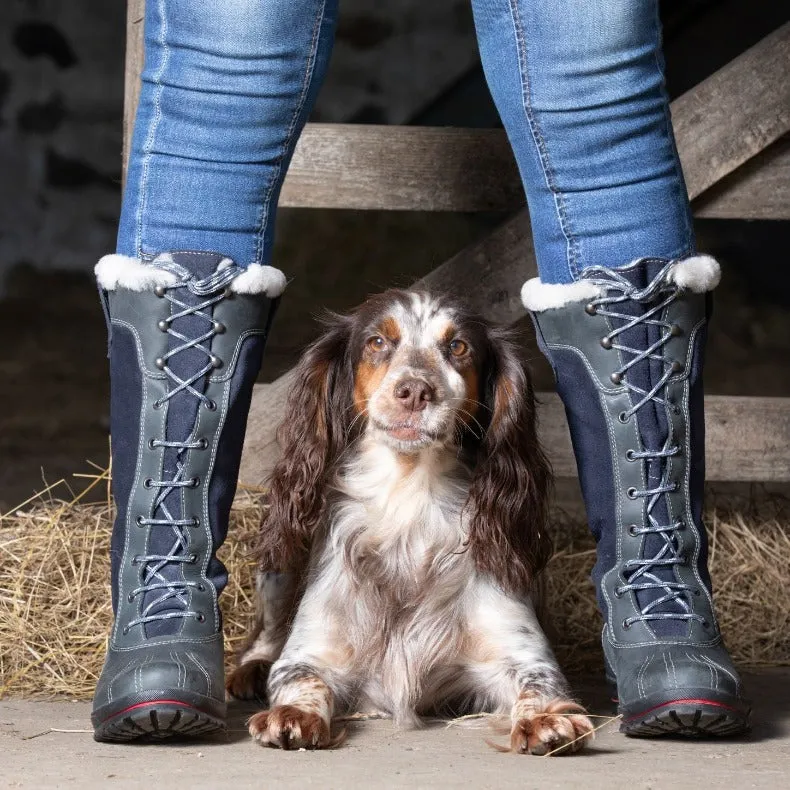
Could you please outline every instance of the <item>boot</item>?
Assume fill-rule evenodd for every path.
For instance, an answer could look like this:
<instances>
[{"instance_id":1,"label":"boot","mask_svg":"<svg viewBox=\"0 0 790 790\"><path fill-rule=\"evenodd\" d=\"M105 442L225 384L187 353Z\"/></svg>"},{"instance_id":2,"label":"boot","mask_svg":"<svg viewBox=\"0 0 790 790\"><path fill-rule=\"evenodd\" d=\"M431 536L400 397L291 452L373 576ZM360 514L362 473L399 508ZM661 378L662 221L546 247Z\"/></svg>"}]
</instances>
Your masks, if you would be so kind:
<instances>
[{"instance_id":1,"label":"boot","mask_svg":"<svg viewBox=\"0 0 790 790\"><path fill-rule=\"evenodd\" d=\"M110 331L112 486L117 509L111 544L111 581L114 618L106 659L95 693L92 718L96 741L125 741L145 737L157 739L175 735L204 735L225 729L223 638L218 598L228 578L215 553L226 537L230 507L234 497L249 404L277 297L284 288L284 276L276 269L257 265L245 270L216 254L175 252L147 263L116 255L104 257L95 268Z\"/></svg>"},{"instance_id":2,"label":"boot","mask_svg":"<svg viewBox=\"0 0 790 790\"><path fill-rule=\"evenodd\" d=\"M527 281L521 295L535 322L539 344L552 365L570 427L590 528L597 542L597 561L593 575L604 620L602 639L608 678L616 683L622 732L637 736L676 735L730 735L747 730L750 708L741 695L741 682L722 641L713 608L707 562L707 541L702 519L704 475L704 426L702 372L710 296L720 277L719 265L707 255L680 260L642 259L622 269L585 268L579 281L569 284L544 284L538 279Z\"/></svg>"}]
</instances>

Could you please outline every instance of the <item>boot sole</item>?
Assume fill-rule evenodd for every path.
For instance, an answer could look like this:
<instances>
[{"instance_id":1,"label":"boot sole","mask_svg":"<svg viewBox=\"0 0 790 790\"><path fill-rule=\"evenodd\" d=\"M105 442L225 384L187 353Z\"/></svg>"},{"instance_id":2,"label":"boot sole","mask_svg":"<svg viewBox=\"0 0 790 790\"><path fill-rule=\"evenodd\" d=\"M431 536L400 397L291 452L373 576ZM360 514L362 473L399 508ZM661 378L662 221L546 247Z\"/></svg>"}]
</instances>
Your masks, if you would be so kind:
<instances>
[{"instance_id":1,"label":"boot sole","mask_svg":"<svg viewBox=\"0 0 790 790\"><path fill-rule=\"evenodd\" d=\"M749 709L742 710L723 703L704 699L681 699L656 705L638 714L626 716L620 725L620 731L631 737L652 737L675 736L695 738L726 737L745 733L750 729L749 720Z\"/></svg>"},{"instance_id":2,"label":"boot sole","mask_svg":"<svg viewBox=\"0 0 790 790\"><path fill-rule=\"evenodd\" d=\"M204 738L228 731L224 720L181 701L164 699L134 704L114 714L100 723L94 722L94 740L101 742L158 741L180 738L185 739Z\"/></svg>"}]
</instances>

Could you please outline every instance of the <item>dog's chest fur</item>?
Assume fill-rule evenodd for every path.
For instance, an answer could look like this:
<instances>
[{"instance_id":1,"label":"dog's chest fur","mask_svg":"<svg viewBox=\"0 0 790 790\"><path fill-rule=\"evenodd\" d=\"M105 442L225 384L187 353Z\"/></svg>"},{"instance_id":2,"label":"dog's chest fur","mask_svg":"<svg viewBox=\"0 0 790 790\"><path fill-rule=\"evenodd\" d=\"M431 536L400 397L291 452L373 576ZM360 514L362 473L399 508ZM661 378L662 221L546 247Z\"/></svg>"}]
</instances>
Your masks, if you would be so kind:
<instances>
[{"instance_id":1,"label":"dog's chest fur","mask_svg":"<svg viewBox=\"0 0 790 790\"><path fill-rule=\"evenodd\" d=\"M468 638L469 597L476 571L464 546L462 511L468 490L468 473L455 457L446 454L424 457L410 466L384 447L366 446L345 468L338 482L338 495L331 508L328 530L312 584L327 585L333 592L335 617L347 647L359 693L373 704L393 712L397 718L408 717L424 700L433 678L458 662Z\"/></svg>"}]
</instances>

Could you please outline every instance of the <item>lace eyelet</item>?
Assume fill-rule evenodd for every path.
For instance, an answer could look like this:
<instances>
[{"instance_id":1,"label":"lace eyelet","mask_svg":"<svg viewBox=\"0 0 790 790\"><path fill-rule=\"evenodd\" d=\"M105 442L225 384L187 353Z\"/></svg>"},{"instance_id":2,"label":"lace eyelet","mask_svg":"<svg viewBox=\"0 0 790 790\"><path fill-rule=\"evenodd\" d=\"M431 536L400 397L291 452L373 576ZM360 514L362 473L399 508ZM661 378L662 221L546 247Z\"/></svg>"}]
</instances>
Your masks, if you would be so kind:
<instances>
[{"instance_id":1,"label":"lace eyelet","mask_svg":"<svg viewBox=\"0 0 790 790\"><path fill-rule=\"evenodd\" d=\"M226 328L223 323L216 321L218 322L214 322L213 329L214 333L219 335L220 334L225 334Z\"/></svg>"},{"instance_id":2,"label":"lace eyelet","mask_svg":"<svg viewBox=\"0 0 790 790\"><path fill-rule=\"evenodd\" d=\"M192 526L195 527L199 527L201 522L200 523L200 518L196 516L195 515L192 519Z\"/></svg>"},{"instance_id":3,"label":"lace eyelet","mask_svg":"<svg viewBox=\"0 0 790 790\"><path fill-rule=\"evenodd\" d=\"M157 400L152 403L152 408L155 410L159 410L162 406L163 404L159 401Z\"/></svg>"},{"instance_id":4,"label":"lace eyelet","mask_svg":"<svg viewBox=\"0 0 790 790\"><path fill-rule=\"evenodd\" d=\"M138 527L142 527L144 526L143 521L143 517L142 515L138 515L135 520Z\"/></svg>"},{"instance_id":5,"label":"lace eyelet","mask_svg":"<svg viewBox=\"0 0 790 790\"><path fill-rule=\"evenodd\" d=\"M622 382L622 374L615 372L610 375L610 381L615 385L620 385Z\"/></svg>"},{"instance_id":6,"label":"lace eyelet","mask_svg":"<svg viewBox=\"0 0 790 790\"><path fill-rule=\"evenodd\" d=\"M626 424L629 422L630 418L626 411L621 411L618 415L618 419L622 424Z\"/></svg>"},{"instance_id":7,"label":"lace eyelet","mask_svg":"<svg viewBox=\"0 0 790 790\"><path fill-rule=\"evenodd\" d=\"M702 595L701 591L699 588L695 588L692 592L694 596L699 597Z\"/></svg>"},{"instance_id":8,"label":"lace eyelet","mask_svg":"<svg viewBox=\"0 0 790 790\"><path fill-rule=\"evenodd\" d=\"M682 335L683 331L680 326L676 324L672 324L670 327L670 337L678 337Z\"/></svg>"},{"instance_id":9,"label":"lace eyelet","mask_svg":"<svg viewBox=\"0 0 790 790\"><path fill-rule=\"evenodd\" d=\"M157 441L155 439L151 438L148 442L148 447L151 451L152 450L156 449L155 441Z\"/></svg>"},{"instance_id":10,"label":"lace eyelet","mask_svg":"<svg viewBox=\"0 0 790 790\"><path fill-rule=\"evenodd\" d=\"M147 489L151 489L153 486L153 479L149 477L150 478L146 478L143 482L143 487Z\"/></svg>"},{"instance_id":11,"label":"lace eyelet","mask_svg":"<svg viewBox=\"0 0 790 790\"><path fill-rule=\"evenodd\" d=\"M209 361L213 369L217 369L222 367L223 363L219 357L215 355L211 355Z\"/></svg>"},{"instance_id":12,"label":"lace eyelet","mask_svg":"<svg viewBox=\"0 0 790 790\"><path fill-rule=\"evenodd\" d=\"M198 440L198 447L197 449L203 450L207 449L208 445L208 441L206 438L202 437Z\"/></svg>"},{"instance_id":13,"label":"lace eyelet","mask_svg":"<svg viewBox=\"0 0 790 790\"><path fill-rule=\"evenodd\" d=\"M135 596L133 592L130 592L127 597L127 601L130 603L132 603L134 602Z\"/></svg>"},{"instance_id":14,"label":"lace eyelet","mask_svg":"<svg viewBox=\"0 0 790 790\"><path fill-rule=\"evenodd\" d=\"M162 298L166 295L166 289L163 285L158 285L154 287L154 293L157 297Z\"/></svg>"},{"instance_id":15,"label":"lace eyelet","mask_svg":"<svg viewBox=\"0 0 790 790\"><path fill-rule=\"evenodd\" d=\"M623 597L623 593L620 587L616 587L618 588L615 588L614 593L615 597L619 599Z\"/></svg>"},{"instance_id":16,"label":"lace eyelet","mask_svg":"<svg viewBox=\"0 0 790 790\"><path fill-rule=\"evenodd\" d=\"M591 303L589 303L584 307L585 311L588 315L593 316L597 315L597 309L595 305Z\"/></svg>"},{"instance_id":17,"label":"lace eyelet","mask_svg":"<svg viewBox=\"0 0 790 790\"><path fill-rule=\"evenodd\" d=\"M640 535L638 526L634 524L629 525L627 530L629 535L632 537L639 537Z\"/></svg>"},{"instance_id":18,"label":"lace eyelet","mask_svg":"<svg viewBox=\"0 0 790 790\"><path fill-rule=\"evenodd\" d=\"M622 622L622 626L623 630L627 630L626 631L630 629L632 624L627 620L629 619L624 619Z\"/></svg>"},{"instance_id":19,"label":"lace eyelet","mask_svg":"<svg viewBox=\"0 0 790 790\"><path fill-rule=\"evenodd\" d=\"M637 460L635 456L634 451L631 449L627 449L625 455L625 459L629 462L633 462Z\"/></svg>"},{"instance_id":20,"label":"lace eyelet","mask_svg":"<svg viewBox=\"0 0 790 790\"><path fill-rule=\"evenodd\" d=\"M205 615L201 612L197 612L196 615L196 619L198 623L202 623L205 622Z\"/></svg>"},{"instance_id":21,"label":"lace eyelet","mask_svg":"<svg viewBox=\"0 0 790 790\"><path fill-rule=\"evenodd\" d=\"M189 487L192 488L197 488L200 484L200 478L196 476L196 477L191 478L189 482Z\"/></svg>"},{"instance_id":22,"label":"lace eyelet","mask_svg":"<svg viewBox=\"0 0 790 790\"><path fill-rule=\"evenodd\" d=\"M196 590L200 592L204 592L206 588L204 587L206 586L201 583L199 583L196 588Z\"/></svg>"},{"instance_id":23,"label":"lace eyelet","mask_svg":"<svg viewBox=\"0 0 790 790\"><path fill-rule=\"evenodd\" d=\"M213 400L209 400L204 403L206 409L213 412L217 409L217 405L215 401Z\"/></svg>"},{"instance_id":24,"label":"lace eyelet","mask_svg":"<svg viewBox=\"0 0 790 790\"><path fill-rule=\"evenodd\" d=\"M634 487L629 487L626 492L626 496L630 499L632 500L636 499L637 489Z\"/></svg>"},{"instance_id":25,"label":"lace eyelet","mask_svg":"<svg viewBox=\"0 0 790 790\"><path fill-rule=\"evenodd\" d=\"M190 564L195 564L197 561L197 555L195 554L190 554L188 560Z\"/></svg>"},{"instance_id":26,"label":"lace eyelet","mask_svg":"<svg viewBox=\"0 0 790 790\"><path fill-rule=\"evenodd\" d=\"M165 368L166 366L166 361L163 357L159 357L155 359L155 363L154 363L157 368L161 370Z\"/></svg>"},{"instance_id":27,"label":"lace eyelet","mask_svg":"<svg viewBox=\"0 0 790 790\"><path fill-rule=\"evenodd\" d=\"M158 329L163 332L167 332L169 329L170 324L169 321L165 320L160 320L157 324Z\"/></svg>"},{"instance_id":28,"label":"lace eyelet","mask_svg":"<svg viewBox=\"0 0 790 790\"><path fill-rule=\"evenodd\" d=\"M606 350L610 350L613 345L612 339L608 336L604 336L600 341L600 345Z\"/></svg>"},{"instance_id":29,"label":"lace eyelet","mask_svg":"<svg viewBox=\"0 0 790 790\"><path fill-rule=\"evenodd\" d=\"M671 372L674 374L678 374L684 371L684 367L682 363L678 361L673 361L671 365Z\"/></svg>"},{"instance_id":30,"label":"lace eyelet","mask_svg":"<svg viewBox=\"0 0 790 790\"><path fill-rule=\"evenodd\" d=\"M125 635L128 635L129 631L130 630L128 626L124 626L122 630L122 633L125 637Z\"/></svg>"}]
</instances>

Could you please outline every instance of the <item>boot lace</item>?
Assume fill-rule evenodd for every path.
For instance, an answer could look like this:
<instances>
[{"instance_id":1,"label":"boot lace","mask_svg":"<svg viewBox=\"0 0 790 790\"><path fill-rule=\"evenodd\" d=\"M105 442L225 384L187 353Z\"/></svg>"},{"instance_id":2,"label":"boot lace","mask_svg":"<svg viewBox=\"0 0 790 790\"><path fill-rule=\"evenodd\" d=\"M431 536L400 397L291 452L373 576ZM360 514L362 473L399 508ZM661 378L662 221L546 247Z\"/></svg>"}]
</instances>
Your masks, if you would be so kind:
<instances>
[{"instance_id":1,"label":"boot lace","mask_svg":"<svg viewBox=\"0 0 790 790\"><path fill-rule=\"evenodd\" d=\"M622 352L627 361L610 376L612 383L626 388L632 395L632 406L618 415L620 422L626 423L650 401L668 410L677 408L665 398L665 388L671 378L683 372L684 365L677 361L669 361L662 352L666 343L681 332L679 327L662 319L663 310L677 298L679 288L667 277L675 262L669 262L646 288L639 289L615 270L599 266L585 269L583 278L600 287L602 295L591 300L585 308L588 313L615 319L619 322L601 341L602 347ZM623 565L623 577L626 583L617 587L614 592L619 598L630 592L657 590L663 593L640 609L640 614L625 619L622 626L627 629L637 621L662 620L698 621L706 625L706 619L693 611L689 596L700 592L686 583L658 578L655 570L683 565L688 561L680 552L678 532L686 527L680 518L668 524L661 524L653 512L663 496L678 489L678 483L670 480L670 465L664 461L679 454L682 450L674 441L670 431L662 447L653 449L628 450L625 457L630 461L645 460L662 462L662 477L655 487L629 488L626 493L629 498L646 500L647 526L629 525L628 532L633 537L653 534L661 536L663 543L654 556L626 561ZM661 364L663 373L649 390L644 390L628 379L628 372L635 366L653 360ZM620 336L639 325L659 327L660 337L642 350L625 345ZM645 308L639 315L618 311L617 306L626 302L637 302ZM681 611L657 611L669 603L676 603Z\"/></svg>"},{"instance_id":2,"label":"boot lace","mask_svg":"<svg viewBox=\"0 0 790 790\"><path fill-rule=\"evenodd\" d=\"M206 374L223 364L209 349L214 336L225 332L225 327L206 311L227 297L226 288L242 270L234 263L202 280L195 279L187 269L172 261L156 261L155 266L176 275L175 284L155 287L155 294L170 301L174 308L169 318L159 322L159 329L181 341L154 362L169 378L167 393L151 405L158 410L179 392L188 392L210 411L216 410L217 404L193 386ZM128 593L130 604L136 597L155 592L138 616L127 623L123 629L124 635L134 627L157 621L179 618L192 618L203 623L205 615L189 606L189 593L192 588L202 591L206 587L200 582L167 579L163 572L166 566L197 563L197 555L189 552L188 529L200 526L199 517L176 518L166 504L166 499L173 490L198 487L201 481L197 477L186 478L185 454L191 450L205 450L209 446L206 439L192 436L186 441L167 441L163 439L149 439L148 448L173 448L177 450L175 473L167 480L146 479L143 484L146 488L158 489L152 510L155 515L161 508L162 518L136 517L136 524L142 528L164 528L172 530L173 542L167 553L136 555L132 564L142 566L139 585ZM168 364L169 360L188 349L197 349L205 354L206 364L184 379L175 374ZM175 320L187 316L198 316L206 321L206 332L191 338L175 330L172 325ZM194 305L181 301L177 294L185 289L204 300ZM176 602L180 608L162 612L153 611L169 600Z\"/></svg>"}]
</instances>

